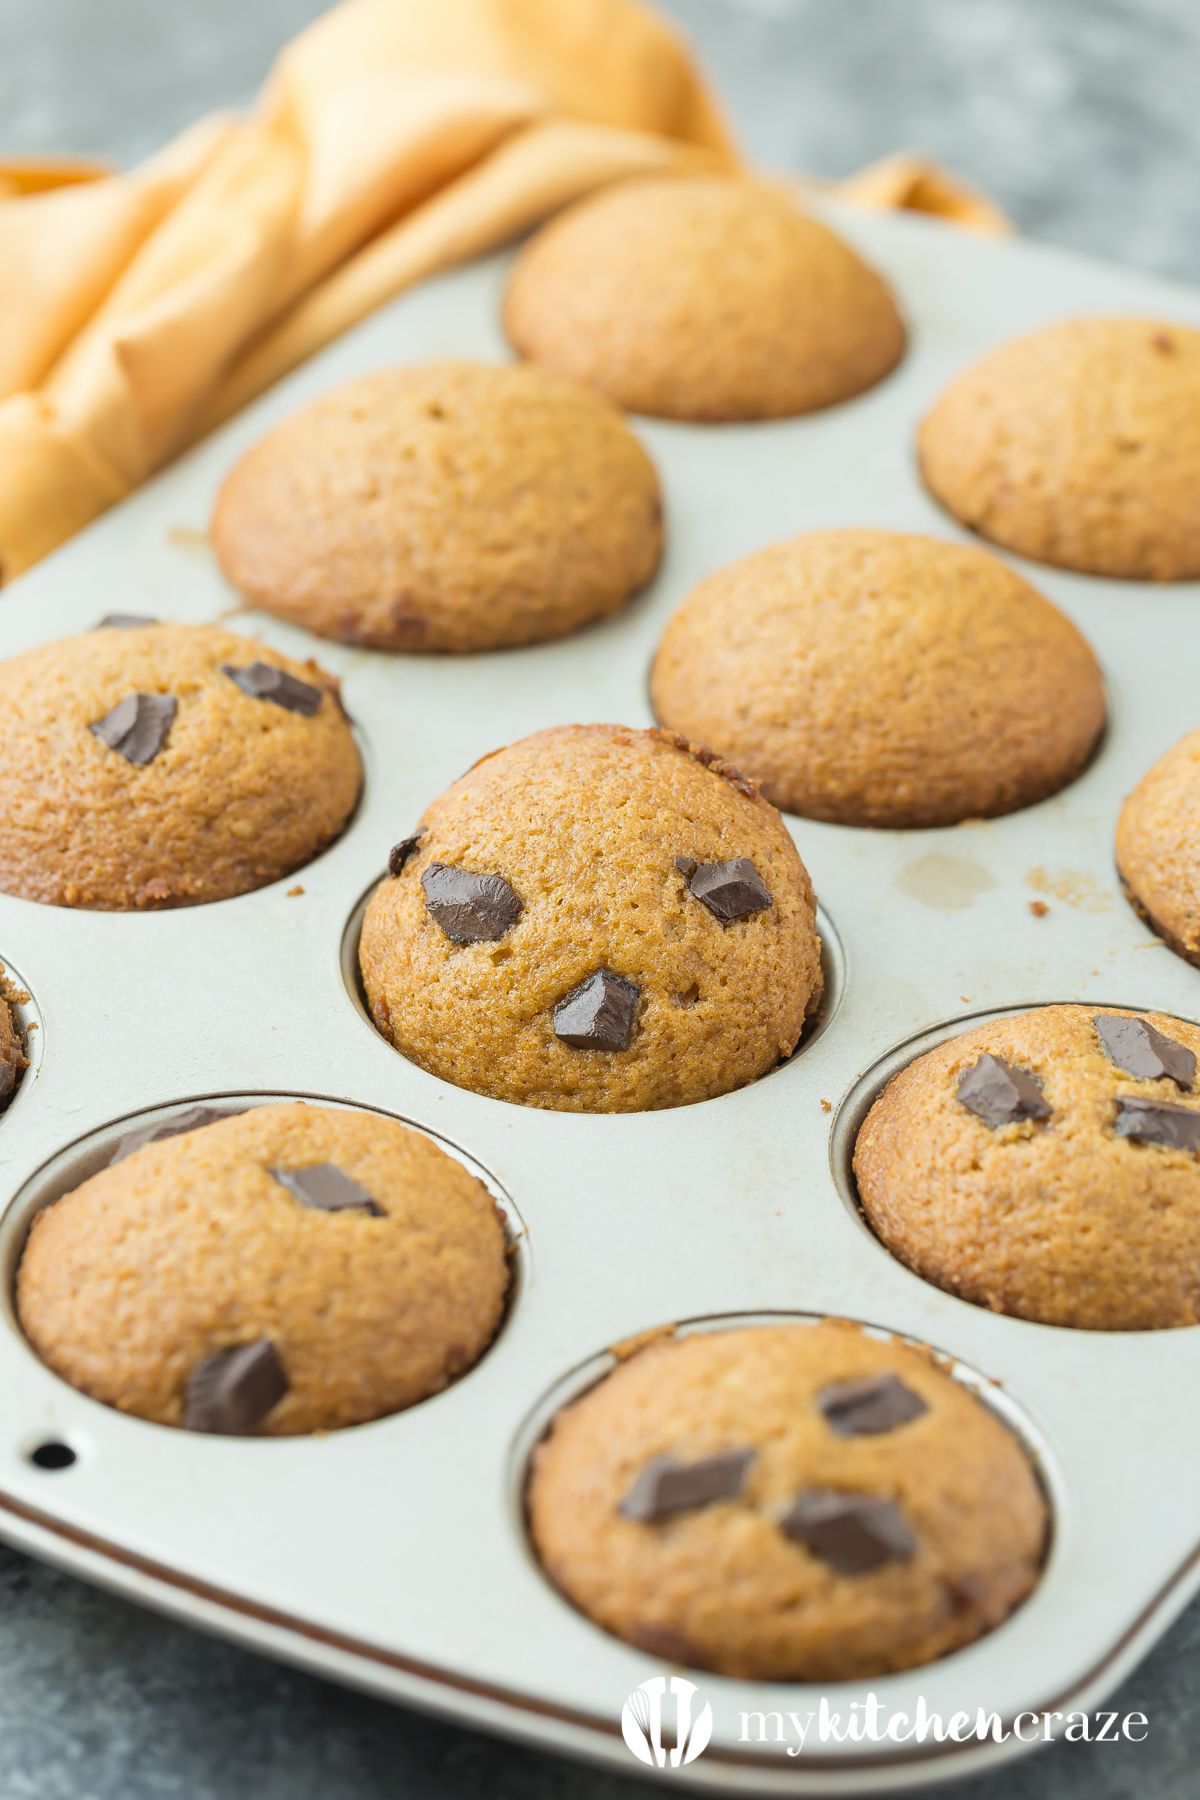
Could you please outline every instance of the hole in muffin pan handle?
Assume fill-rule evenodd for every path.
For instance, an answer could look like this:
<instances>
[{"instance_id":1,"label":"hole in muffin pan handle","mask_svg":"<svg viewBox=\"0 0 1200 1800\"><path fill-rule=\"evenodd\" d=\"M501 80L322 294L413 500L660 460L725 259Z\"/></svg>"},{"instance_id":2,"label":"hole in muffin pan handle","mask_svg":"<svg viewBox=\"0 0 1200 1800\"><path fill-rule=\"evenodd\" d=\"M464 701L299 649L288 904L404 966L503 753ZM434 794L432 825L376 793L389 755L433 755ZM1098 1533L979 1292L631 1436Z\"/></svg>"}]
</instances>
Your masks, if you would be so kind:
<instances>
[{"instance_id":1,"label":"hole in muffin pan handle","mask_svg":"<svg viewBox=\"0 0 1200 1800\"><path fill-rule=\"evenodd\" d=\"M27 1460L39 1469L47 1471L61 1471L74 1465L78 1459L77 1452L65 1443L55 1440L48 1440L39 1444L28 1452Z\"/></svg>"}]
</instances>

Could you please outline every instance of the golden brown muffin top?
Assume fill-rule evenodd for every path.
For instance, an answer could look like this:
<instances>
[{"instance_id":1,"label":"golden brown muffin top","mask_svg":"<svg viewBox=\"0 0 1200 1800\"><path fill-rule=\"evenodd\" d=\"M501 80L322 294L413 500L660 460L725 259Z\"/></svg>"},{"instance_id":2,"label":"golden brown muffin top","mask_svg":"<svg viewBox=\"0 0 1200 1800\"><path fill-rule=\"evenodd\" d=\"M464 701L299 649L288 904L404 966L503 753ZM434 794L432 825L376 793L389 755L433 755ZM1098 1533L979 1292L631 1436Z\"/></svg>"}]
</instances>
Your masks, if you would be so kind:
<instances>
[{"instance_id":1,"label":"golden brown muffin top","mask_svg":"<svg viewBox=\"0 0 1200 1800\"><path fill-rule=\"evenodd\" d=\"M263 886L312 859L341 831L355 804L362 779L360 758L332 676L216 626L147 624L128 629L106 628L47 644L0 665L0 889L35 901L105 910L155 909L219 900ZM245 688L279 691L282 702Z\"/></svg>"},{"instance_id":2,"label":"golden brown muffin top","mask_svg":"<svg viewBox=\"0 0 1200 1800\"><path fill-rule=\"evenodd\" d=\"M1070 320L1006 344L957 377L920 426L918 445L923 476L932 493L962 522L1006 548L1036 560L1097 575L1156 582L1200 576L1200 330L1152 319L1096 317Z\"/></svg>"},{"instance_id":3,"label":"golden brown muffin top","mask_svg":"<svg viewBox=\"0 0 1200 1800\"><path fill-rule=\"evenodd\" d=\"M1200 730L1188 734L1153 765L1124 803L1116 830L1116 856L1120 872L1134 906L1179 955L1194 963L1200 960Z\"/></svg>"},{"instance_id":4,"label":"golden brown muffin top","mask_svg":"<svg viewBox=\"0 0 1200 1800\"><path fill-rule=\"evenodd\" d=\"M635 1111L689 1103L741 1086L791 1053L822 986L813 889L782 819L743 776L662 733L602 724L546 730L485 758L425 811L415 846L370 900L359 955L375 1023L403 1053L442 1078L500 1099L564 1110ZM494 935L457 943L438 920L439 869L503 883ZM603 975L617 982L610 1010L627 1013L627 1047L582 1046L563 1041L559 1008L579 987ZM696 893L676 858L698 867L746 860L763 891L742 914L724 922Z\"/></svg>"},{"instance_id":5,"label":"golden brown muffin top","mask_svg":"<svg viewBox=\"0 0 1200 1800\"><path fill-rule=\"evenodd\" d=\"M385 649L466 652L549 639L617 610L657 569L662 543L661 502L654 465L614 408L581 385L531 368L441 362L377 372L339 387L286 420L248 453L228 477L218 498L211 536L224 573L252 601L328 638Z\"/></svg>"},{"instance_id":6,"label":"golden brown muffin top","mask_svg":"<svg viewBox=\"0 0 1200 1800\"><path fill-rule=\"evenodd\" d=\"M854 1680L925 1663L971 1641L1001 1622L1035 1584L1042 1552L1047 1511L1029 1461L1016 1439L968 1390L942 1372L928 1354L834 1323L734 1329L653 1342L559 1415L534 1455L528 1493L532 1538L548 1573L565 1595L604 1628L654 1654L744 1680ZM725 1496L668 1511L687 1487L702 1485Z\"/></svg>"},{"instance_id":7,"label":"golden brown muffin top","mask_svg":"<svg viewBox=\"0 0 1200 1800\"><path fill-rule=\"evenodd\" d=\"M293 1103L267 1106L147 1145L110 1166L37 1215L18 1271L17 1300L21 1323L38 1354L62 1377L90 1396L144 1419L180 1426L187 1415L189 1386L206 1357L268 1341L283 1371L287 1389L254 1428L273 1436L328 1430L388 1415L439 1391L477 1359L497 1329L508 1285L504 1231L484 1184L426 1138L383 1116ZM330 1164L371 1203L334 1212L300 1199L273 1171L306 1178Z\"/></svg>"},{"instance_id":8,"label":"golden brown muffin top","mask_svg":"<svg viewBox=\"0 0 1200 1800\"><path fill-rule=\"evenodd\" d=\"M905 329L888 287L840 238L803 212L783 190L747 180L701 176L640 179L614 185L573 205L541 229L517 258L504 303L504 326L511 343L529 360L589 383L628 410L690 421L724 421L779 417L810 412L849 398L876 383L901 359Z\"/></svg>"},{"instance_id":9,"label":"golden brown muffin top","mask_svg":"<svg viewBox=\"0 0 1200 1800\"><path fill-rule=\"evenodd\" d=\"M921 536L873 530L833 530L805 534L736 562L699 584L671 620L656 655L651 684L652 703L663 724L713 745L759 780L767 797L785 809L836 823L890 827L938 826L1007 812L1047 797L1080 772L1105 721L1105 696L1099 668L1087 643L1067 618L997 558L976 549Z\"/></svg>"},{"instance_id":10,"label":"golden brown muffin top","mask_svg":"<svg viewBox=\"0 0 1200 1800\"><path fill-rule=\"evenodd\" d=\"M975 1304L1043 1323L1097 1330L1145 1330L1195 1324L1200 1314L1200 1099L1192 1088L1200 1027L1159 1013L1071 1003L988 1020L915 1060L886 1086L859 1133L853 1162L864 1213L888 1249L922 1277ZM1166 1055L1185 1079L1151 1073Z\"/></svg>"}]
</instances>

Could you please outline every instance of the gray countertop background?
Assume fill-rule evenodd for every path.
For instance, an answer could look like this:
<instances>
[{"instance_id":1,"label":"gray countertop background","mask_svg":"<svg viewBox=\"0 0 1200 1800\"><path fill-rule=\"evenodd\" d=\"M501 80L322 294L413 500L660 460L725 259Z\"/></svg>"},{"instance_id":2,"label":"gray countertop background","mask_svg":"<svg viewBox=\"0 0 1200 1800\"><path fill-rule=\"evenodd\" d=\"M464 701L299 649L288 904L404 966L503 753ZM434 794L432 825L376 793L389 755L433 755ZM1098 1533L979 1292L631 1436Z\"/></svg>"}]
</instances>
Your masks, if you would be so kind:
<instances>
[{"instance_id":1,"label":"gray countertop background","mask_svg":"<svg viewBox=\"0 0 1200 1800\"><path fill-rule=\"evenodd\" d=\"M749 153L773 165L837 177L897 148L921 147L988 189L1026 233L1200 283L1200 0L665 0L691 36ZM340 1689L170 1623L0 1547L0 1800L382 1800L385 1795L431 1800L646 1800L664 1790L449 1727ZM326 8L313 0L0 0L0 152L91 151L131 163L208 109L246 103L281 43ZM1200 1602L1194 1604L1109 1705L1149 1716L1146 1742L1053 1746L997 1775L936 1790L948 1800L1195 1800L1200 1762Z\"/></svg>"}]
</instances>

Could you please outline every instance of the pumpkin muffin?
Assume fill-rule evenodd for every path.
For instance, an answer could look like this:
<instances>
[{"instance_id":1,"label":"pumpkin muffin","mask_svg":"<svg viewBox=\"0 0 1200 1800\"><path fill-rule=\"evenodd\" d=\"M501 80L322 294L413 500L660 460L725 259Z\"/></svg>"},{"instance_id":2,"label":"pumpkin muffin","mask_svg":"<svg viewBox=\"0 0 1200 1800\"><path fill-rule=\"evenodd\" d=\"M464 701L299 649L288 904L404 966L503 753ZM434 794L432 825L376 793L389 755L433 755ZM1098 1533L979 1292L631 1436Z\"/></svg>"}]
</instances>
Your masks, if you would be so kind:
<instances>
[{"instance_id":1,"label":"pumpkin muffin","mask_svg":"<svg viewBox=\"0 0 1200 1800\"><path fill-rule=\"evenodd\" d=\"M485 1186L429 1140L385 1116L298 1104L266 1105L232 1117L193 1108L177 1124L209 1119L181 1132L171 1120L130 1149L124 1139L110 1165L37 1215L19 1267L16 1292L20 1321L36 1352L65 1380L97 1400L156 1423L232 1435L287 1435L336 1429L393 1413L442 1390L482 1355L500 1321L509 1281L504 1230Z\"/></svg>"},{"instance_id":2,"label":"pumpkin muffin","mask_svg":"<svg viewBox=\"0 0 1200 1800\"><path fill-rule=\"evenodd\" d=\"M905 349L905 327L886 283L835 234L803 212L781 189L730 177L649 178L614 185L575 204L542 228L517 258L504 303L504 327L515 350L535 363L588 383L627 410L676 419L702 421L758 420L812 412L851 398L880 381L898 363Z\"/></svg>"},{"instance_id":3,"label":"pumpkin muffin","mask_svg":"<svg viewBox=\"0 0 1200 1800\"><path fill-rule=\"evenodd\" d=\"M738 771L670 734L603 724L545 730L482 760L427 809L414 834L397 844L363 921L359 962L376 1027L395 1047L437 1077L499 1099L560 1110L617 1112L677 1106L718 1095L748 1082L791 1054L822 990L814 897L805 869L779 815Z\"/></svg>"},{"instance_id":4,"label":"pumpkin muffin","mask_svg":"<svg viewBox=\"0 0 1200 1800\"><path fill-rule=\"evenodd\" d=\"M870 1110L857 1140L853 1166L865 1216L889 1250L923 1278L972 1303L1048 1325L1131 1331L1195 1325L1200 1315L1200 1097L1194 1091L1200 1028L1169 1016L1100 1006L1051 1005L1013 1017L991 1019L918 1058L892 1080Z\"/></svg>"},{"instance_id":5,"label":"pumpkin muffin","mask_svg":"<svg viewBox=\"0 0 1200 1800\"><path fill-rule=\"evenodd\" d=\"M1116 857L1125 893L1136 911L1176 953L1200 967L1200 730L1188 734L1153 766L1124 803L1117 826Z\"/></svg>"},{"instance_id":6,"label":"pumpkin muffin","mask_svg":"<svg viewBox=\"0 0 1200 1800\"><path fill-rule=\"evenodd\" d=\"M17 1002L13 997L15 990L0 963L0 1111L6 1109L15 1094L28 1063L20 1021L16 1011Z\"/></svg>"},{"instance_id":7,"label":"pumpkin muffin","mask_svg":"<svg viewBox=\"0 0 1200 1800\"><path fill-rule=\"evenodd\" d=\"M662 511L657 475L649 458L614 408L586 388L539 370L463 362L384 370L340 387L287 420L244 457L221 489L212 525L213 546L226 576L251 602L325 637L384 649L471 652L552 639L619 610L658 567L662 546Z\"/></svg>"},{"instance_id":8,"label":"pumpkin muffin","mask_svg":"<svg viewBox=\"0 0 1200 1800\"><path fill-rule=\"evenodd\" d=\"M999 560L975 548L887 531L836 530L810 533L749 556L701 582L670 621L657 653L651 681L652 704L663 725L712 745L758 780L766 797L786 810L834 823L895 828L940 826L1009 812L1048 797L1080 773L1104 725L1106 696L1096 658L1072 622Z\"/></svg>"},{"instance_id":9,"label":"pumpkin muffin","mask_svg":"<svg viewBox=\"0 0 1200 1800\"><path fill-rule=\"evenodd\" d=\"M1003 346L957 378L925 419L917 441L922 472L928 489L959 521L1005 548L1035 560L1090 574L1136 580L1167 581L1200 577L1200 330L1140 317L1072 319Z\"/></svg>"},{"instance_id":10,"label":"pumpkin muffin","mask_svg":"<svg viewBox=\"0 0 1200 1800\"><path fill-rule=\"evenodd\" d=\"M995 1629L1032 1589L1038 1577L1046 1529L1046 1506L1028 1458L1016 1439L968 1390L940 1370L931 1356L840 1323L743 1328L654 1341L557 1416L532 1461L528 1498L532 1540L550 1578L593 1621L648 1653L738 1679L824 1682L867 1678L931 1662Z\"/></svg>"},{"instance_id":11,"label":"pumpkin muffin","mask_svg":"<svg viewBox=\"0 0 1200 1800\"><path fill-rule=\"evenodd\" d=\"M0 890L37 902L102 910L151 910L225 899L274 882L317 856L341 832L355 806L362 780L361 762L334 677L218 627L146 623L109 625L32 650L0 666Z\"/></svg>"}]
</instances>

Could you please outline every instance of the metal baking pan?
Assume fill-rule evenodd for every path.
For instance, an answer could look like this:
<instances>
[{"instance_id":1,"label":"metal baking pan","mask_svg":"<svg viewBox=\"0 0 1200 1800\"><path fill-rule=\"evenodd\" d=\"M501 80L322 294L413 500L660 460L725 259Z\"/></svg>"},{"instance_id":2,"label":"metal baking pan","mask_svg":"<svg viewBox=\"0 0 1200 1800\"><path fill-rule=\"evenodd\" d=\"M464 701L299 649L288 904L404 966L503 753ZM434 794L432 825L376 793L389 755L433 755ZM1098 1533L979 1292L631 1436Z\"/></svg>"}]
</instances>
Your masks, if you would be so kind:
<instances>
[{"instance_id":1,"label":"metal baking pan","mask_svg":"<svg viewBox=\"0 0 1200 1800\"><path fill-rule=\"evenodd\" d=\"M1004 1626L969 1649L913 1672L829 1690L843 1718L872 1691L889 1710L1057 1714L1096 1707L1200 1587L1200 1438L1180 1397L1200 1388L1200 1330L1098 1335L1000 1318L938 1292L894 1261L856 1215L846 1167L855 1120L886 1077L912 1055L983 1014L1062 998L1200 1017L1200 975L1156 942L1120 897L1110 847L1119 801L1156 757L1199 720L1200 589L1108 582L1030 567L1029 578L1075 619L1100 655L1111 694L1110 730L1100 753L1076 784L1049 802L987 824L896 834L789 820L821 899L830 988L823 1026L788 1064L743 1090L684 1110L586 1117L512 1107L441 1083L395 1054L363 1017L353 978L357 907L426 803L484 752L545 725L581 719L649 724L646 671L665 620L696 580L738 555L812 527L870 525L961 535L920 490L912 453L914 424L954 372L1013 334L1077 312L1139 312L1200 324L1200 294L1033 244L983 241L916 218L833 217L897 288L913 329L907 361L876 391L824 415L740 428L636 422L665 480L670 548L655 586L617 617L553 645L459 659L391 656L330 646L256 613L234 626L338 671L365 752L366 794L349 830L327 853L290 880L228 902L145 916L71 912L0 895L0 958L30 991L35 1061L0 1129L7 1285L31 1212L78 1179L135 1116L212 1097L302 1096L383 1110L438 1136L488 1176L519 1240L520 1281L505 1327L480 1364L454 1387L402 1415L324 1437L261 1441L187 1435L117 1414L71 1390L33 1357L8 1310L0 1329L0 1537L135 1599L335 1678L472 1725L640 1772L620 1734L623 1702L647 1678L679 1674L594 1628L547 1584L528 1549L519 1505L525 1456L553 1407L603 1370L606 1346L671 1320L713 1329L741 1316L836 1314L934 1345L999 1409L1034 1451L1054 1510L1053 1543L1040 1587ZM110 609L207 622L235 608L202 536L219 479L266 428L341 379L391 363L449 356L504 358L496 311L507 264L499 257L425 284L346 337L14 587L0 611L0 655L89 627ZM683 1785L744 1793L871 1794L963 1775L1023 1751L1021 1742L816 1742L794 1756L742 1729L741 1714L816 1711L815 1690L697 1676L714 1721L708 1750L666 1777ZM70 1467L46 1468L30 1459L47 1442L75 1452Z\"/></svg>"}]
</instances>

